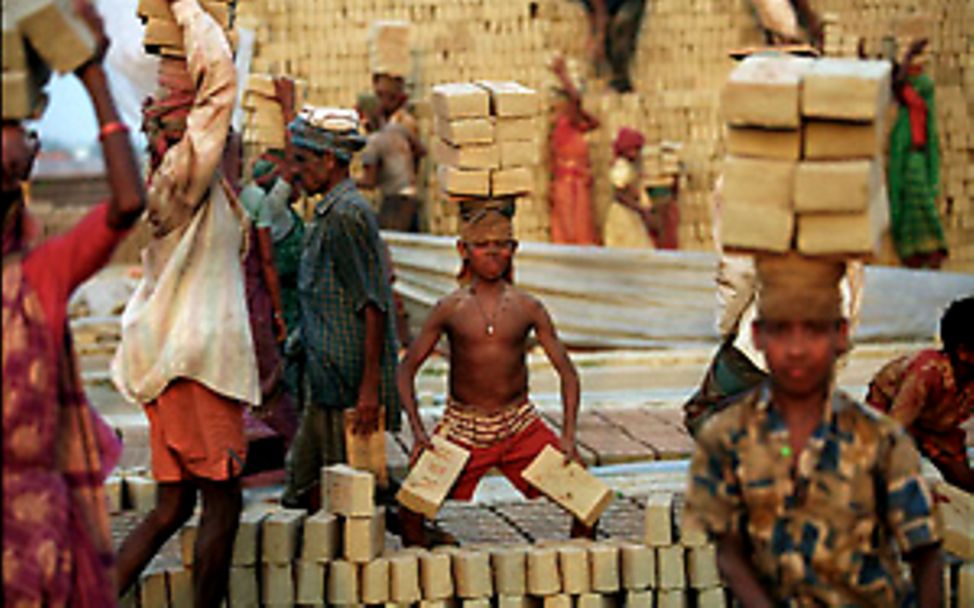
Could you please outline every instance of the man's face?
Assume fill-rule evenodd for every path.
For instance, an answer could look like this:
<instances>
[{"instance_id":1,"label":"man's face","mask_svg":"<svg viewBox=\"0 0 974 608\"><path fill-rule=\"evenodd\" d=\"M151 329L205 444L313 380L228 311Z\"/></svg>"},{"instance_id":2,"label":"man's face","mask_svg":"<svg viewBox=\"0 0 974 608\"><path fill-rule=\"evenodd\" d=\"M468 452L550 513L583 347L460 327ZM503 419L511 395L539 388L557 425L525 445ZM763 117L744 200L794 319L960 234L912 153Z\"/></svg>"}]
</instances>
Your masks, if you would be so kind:
<instances>
[{"instance_id":1,"label":"man's face","mask_svg":"<svg viewBox=\"0 0 974 608\"><path fill-rule=\"evenodd\" d=\"M34 132L25 130L19 123L4 123L2 129L2 191L4 211L11 200L20 198L21 184L28 180L34 161L39 150L39 140Z\"/></svg>"},{"instance_id":2,"label":"man's face","mask_svg":"<svg viewBox=\"0 0 974 608\"><path fill-rule=\"evenodd\" d=\"M753 327L755 344L764 353L775 389L794 397L808 397L826 389L831 377L834 363L837 357L848 349L848 327L846 321L764 320L755 322Z\"/></svg>"},{"instance_id":3,"label":"man's face","mask_svg":"<svg viewBox=\"0 0 974 608\"><path fill-rule=\"evenodd\" d=\"M967 386L974 382L974 349L961 345L954 352L950 354L950 358L954 373L956 383L958 388L963 390Z\"/></svg>"},{"instance_id":4,"label":"man's face","mask_svg":"<svg viewBox=\"0 0 974 608\"><path fill-rule=\"evenodd\" d=\"M374 92L383 113L388 116L394 112L401 106L404 99L404 95L401 80L389 77L385 75L379 75L374 79L373 84Z\"/></svg>"},{"instance_id":5,"label":"man's face","mask_svg":"<svg viewBox=\"0 0 974 608\"><path fill-rule=\"evenodd\" d=\"M471 272L479 279L487 281L495 281L504 277L510 267L512 258L517 246L516 241L508 239L486 239L468 242L460 241L458 246L462 257L468 261Z\"/></svg>"},{"instance_id":6,"label":"man's face","mask_svg":"<svg viewBox=\"0 0 974 608\"><path fill-rule=\"evenodd\" d=\"M310 194L317 194L323 191L327 186L330 175L335 166L335 160L333 155L328 153L319 153L303 147L296 147L294 158L297 170L296 177L305 191Z\"/></svg>"}]
</instances>

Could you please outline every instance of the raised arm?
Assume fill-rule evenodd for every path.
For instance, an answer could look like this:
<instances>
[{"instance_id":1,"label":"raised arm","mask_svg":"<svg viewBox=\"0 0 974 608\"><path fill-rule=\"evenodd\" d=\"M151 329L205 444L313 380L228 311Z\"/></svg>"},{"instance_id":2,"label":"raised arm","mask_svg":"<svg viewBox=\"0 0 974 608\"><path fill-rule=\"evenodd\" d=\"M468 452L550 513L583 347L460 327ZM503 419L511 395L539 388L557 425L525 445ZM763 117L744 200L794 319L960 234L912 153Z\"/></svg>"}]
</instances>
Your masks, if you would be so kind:
<instances>
[{"instance_id":1,"label":"raised arm","mask_svg":"<svg viewBox=\"0 0 974 608\"><path fill-rule=\"evenodd\" d=\"M564 344L558 337L556 329L548 312L540 301L531 297L529 307L536 336L551 363L560 377L560 388L563 407L562 449L567 459L580 460L576 444L577 416L580 398L580 380Z\"/></svg>"},{"instance_id":2,"label":"raised arm","mask_svg":"<svg viewBox=\"0 0 974 608\"><path fill-rule=\"evenodd\" d=\"M430 440L420 418L416 401L414 381L417 371L434 350L445 329L446 321L455 306L455 298L449 297L438 303L431 312L419 334L412 342L397 369L397 388L415 440L410 460L417 458L422 451L428 447Z\"/></svg>"}]
</instances>

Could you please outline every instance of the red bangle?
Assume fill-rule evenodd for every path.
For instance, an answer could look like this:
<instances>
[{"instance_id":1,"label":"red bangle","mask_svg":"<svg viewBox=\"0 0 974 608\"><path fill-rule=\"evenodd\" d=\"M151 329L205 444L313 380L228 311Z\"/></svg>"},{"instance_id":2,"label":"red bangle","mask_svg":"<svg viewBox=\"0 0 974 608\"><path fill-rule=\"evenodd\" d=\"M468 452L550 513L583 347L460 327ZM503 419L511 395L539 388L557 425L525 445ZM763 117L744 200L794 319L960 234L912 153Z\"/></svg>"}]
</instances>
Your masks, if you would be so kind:
<instances>
[{"instance_id":1,"label":"red bangle","mask_svg":"<svg viewBox=\"0 0 974 608\"><path fill-rule=\"evenodd\" d=\"M102 126L99 132L99 139L102 140L115 133L128 133L128 129L126 125L120 121L111 121Z\"/></svg>"}]
</instances>

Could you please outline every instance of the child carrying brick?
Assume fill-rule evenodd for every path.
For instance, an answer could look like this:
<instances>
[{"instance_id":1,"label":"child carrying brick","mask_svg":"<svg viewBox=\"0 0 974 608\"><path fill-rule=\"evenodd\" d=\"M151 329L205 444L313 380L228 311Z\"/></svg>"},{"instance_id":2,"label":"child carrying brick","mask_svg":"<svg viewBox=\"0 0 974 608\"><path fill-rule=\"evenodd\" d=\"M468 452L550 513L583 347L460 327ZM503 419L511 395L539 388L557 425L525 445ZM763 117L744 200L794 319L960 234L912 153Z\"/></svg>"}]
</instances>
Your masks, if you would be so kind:
<instances>
[{"instance_id":1,"label":"child carrying brick","mask_svg":"<svg viewBox=\"0 0 974 608\"><path fill-rule=\"evenodd\" d=\"M413 464L424 449L431 449L430 439L419 417L414 390L415 375L443 335L447 336L450 354L449 397L446 411L433 432L470 451L470 458L450 493L450 499L470 500L482 476L495 466L529 499L540 495L520 474L548 444L560 449L568 459L578 459L575 436L580 387L577 373L543 303L513 286L512 259L517 246L512 233L513 200L466 201L460 206L463 226L457 246L463 261L459 278L461 287L438 302L398 368L398 386L415 440L412 455ZM525 354L532 331L559 375L565 417L561 439L541 419L528 397L528 373ZM406 544L428 544L421 515L405 509L401 510ZM572 536L590 535L594 531L576 520L572 528Z\"/></svg>"}]
</instances>

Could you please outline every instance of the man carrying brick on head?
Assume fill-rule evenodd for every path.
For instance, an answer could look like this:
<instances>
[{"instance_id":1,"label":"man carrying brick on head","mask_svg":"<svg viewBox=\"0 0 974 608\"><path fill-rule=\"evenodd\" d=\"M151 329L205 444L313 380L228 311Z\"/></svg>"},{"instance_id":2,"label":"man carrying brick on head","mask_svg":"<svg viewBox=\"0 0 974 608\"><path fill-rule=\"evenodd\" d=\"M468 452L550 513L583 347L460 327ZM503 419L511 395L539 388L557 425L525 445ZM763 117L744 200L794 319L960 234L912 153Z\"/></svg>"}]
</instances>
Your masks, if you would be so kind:
<instances>
[{"instance_id":1,"label":"man carrying brick on head","mask_svg":"<svg viewBox=\"0 0 974 608\"><path fill-rule=\"evenodd\" d=\"M183 33L186 61L164 60L160 68L160 97L147 100L143 112L143 127L149 142L148 221L153 236L143 253L143 277L122 316L122 340L113 363L113 378L122 395L143 405L149 420L153 476L159 482L156 507L124 541L119 552L119 591L124 593L165 542L193 514L199 490L203 496L203 508L195 550L193 572L194 603L198 606L217 606L226 595L233 542L242 505L239 477L245 459L244 408L260 402L260 385L249 321L242 261L246 251L247 218L221 170L236 90L233 57L224 32L195 0L175 0L169 5Z\"/></svg>"},{"instance_id":2,"label":"man carrying brick on head","mask_svg":"<svg viewBox=\"0 0 974 608\"><path fill-rule=\"evenodd\" d=\"M974 494L974 472L966 456L965 432L961 427L971 416L974 409L974 296L952 302L941 319L940 331L942 350L926 349L912 355L900 357L886 364L871 381L866 402L899 422L915 440L920 452L938 468L947 482Z\"/></svg>"},{"instance_id":3,"label":"man carrying brick on head","mask_svg":"<svg viewBox=\"0 0 974 608\"><path fill-rule=\"evenodd\" d=\"M415 439L412 456L413 463L425 449L432 449L430 439L420 420L415 397L414 377L443 335L448 337L450 349L450 396L446 412L434 432L472 452L449 497L460 500L470 500L481 477L495 465L525 495L533 498L540 494L523 479L522 472L548 444L560 449L567 459L579 459L574 438L580 388L577 373L543 303L512 285L512 259L517 246L512 230L513 200L462 202L461 215L464 225L457 246L463 260L460 281L462 286L437 304L400 365L397 377L399 390ZM532 331L561 377L564 423L561 439L543 422L529 400L525 354ZM404 539L408 544L427 544L420 515L402 508ZM591 535L594 531L574 521L572 536Z\"/></svg>"},{"instance_id":4,"label":"man carrying brick on head","mask_svg":"<svg viewBox=\"0 0 974 608\"><path fill-rule=\"evenodd\" d=\"M769 379L708 420L700 430L690 469L688 509L717 540L718 565L726 584L745 606L770 606L793 600L798 605L941 606L942 566L931 495L920 473L919 455L901 426L855 401L834 387L835 359L848 348L848 325L842 315L839 285L845 263L811 259L792 254L762 256L757 259L758 315L753 327L755 342L764 355L770 371ZM914 589L902 578L899 554L911 565Z\"/></svg>"},{"instance_id":5,"label":"man carrying brick on head","mask_svg":"<svg viewBox=\"0 0 974 608\"><path fill-rule=\"evenodd\" d=\"M416 121L407 108L408 97L405 92L405 84L402 76L383 73L373 74L373 87L379 106L378 111L379 129L370 135L362 157L364 175L359 184L363 189L379 188L381 199L378 221L381 229L408 232L419 232L419 201L416 188L419 163L427 152L420 141Z\"/></svg>"},{"instance_id":6,"label":"man carrying brick on head","mask_svg":"<svg viewBox=\"0 0 974 608\"><path fill-rule=\"evenodd\" d=\"M393 379L397 353L391 288L375 215L349 175L349 165L353 156L366 143L358 131L359 117L354 110L327 108L307 108L289 125L291 140L295 148L296 177L308 194L316 199L314 217L308 225L298 275L301 322L300 336L305 354L305 404L300 425L286 462L287 481L282 501L287 507L317 507L320 466L346 461L344 410L355 408L354 433L368 434L377 430L380 405L386 407L386 429L398 430L401 417Z\"/></svg>"}]
</instances>

